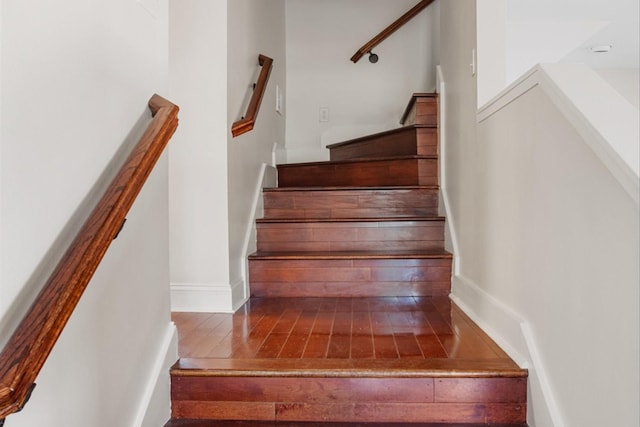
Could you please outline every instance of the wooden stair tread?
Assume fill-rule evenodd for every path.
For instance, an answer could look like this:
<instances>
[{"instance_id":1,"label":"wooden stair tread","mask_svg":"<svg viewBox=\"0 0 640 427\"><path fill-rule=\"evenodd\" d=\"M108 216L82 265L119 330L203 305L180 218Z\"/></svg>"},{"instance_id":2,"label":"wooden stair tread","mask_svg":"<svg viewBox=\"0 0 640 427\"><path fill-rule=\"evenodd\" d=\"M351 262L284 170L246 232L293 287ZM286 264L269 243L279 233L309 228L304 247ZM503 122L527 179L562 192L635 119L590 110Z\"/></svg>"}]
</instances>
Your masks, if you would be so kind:
<instances>
[{"instance_id":1,"label":"wooden stair tread","mask_svg":"<svg viewBox=\"0 0 640 427\"><path fill-rule=\"evenodd\" d=\"M271 422L331 421L347 427L352 422L387 422L487 424L524 423L526 415L526 391L527 371L520 368L447 298L369 298L253 298L235 314L176 313L172 316L181 335L180 354L184 357L172 367L172 417L186 419L257 420ZM405 344L414 339L421 349L419 357ZM394 343L394 355L385 350L386 343ZM348 355L341 350L350 342ZM221 339L225 344L221 346L213 344Z\"/></svg>"},{"instance_id":2,"label":"wooden stair tread","mask_svg":"<svg viewBox=\"0 0 640 427\"><path fill-rule=\"evenodd\" d=\"M180 358L171 369L172 376L231 377L285 377L308 378L527 378L528 370L519 368L511 359L476 359L470 360L434 358L430 359L388 359L384 360L378 359L241 359L212 358Z\"/></svg>"},{"instance_id":3,"label":"wooden stair tread","mask_svg":"<svg viewBox=\"0 0 640 427\"><path fill-rule=\"evenodd\" d=\"M390 186L368 187L355 186L351 187L338 187L334 186L320 187L267 187L263 188L262 192L283 192L306 191L368 191L372 192L379 191L392 191L415 190L437 190L441 187L438 185L414 185L412 186Z\"/></svg>"},{"instance_id":4,"label":"wooden stair tread","mask_svg":"<svg viewBox=\"0 0 640 427\"><path fill-rule=\"evenodd\" d=\"M256 219L256 223L260 224L279 223L330 223L371 222L434 222L445 221L445 217L440 216L432 217L401 216L403 217L376 217L346 218L264 218Z\"/></svg>"},{"instance_id":5,"label":"wooden stair tread","mask_svg":"<svg viewBox=\"0 0 640 427\"><path fill-rule=\"evenodd\" d=\"M329 149L336 148L348 145L355 144L373 139L379 138L397 133L408 132L412 131L419 128L436 128L439 126L435 125L413 124L411 125L403 126L372 134L332 144L325 146Z\"/></svg>"},{"instance_id":6,"label":"wooden stair tread","mask_svg":"<svg viewBox=\"0 0 640 427\"><path fill-rule=\"evenodd\" d=\"M179 329L181 359L172 366L172 420L164 427L251 426L328 427L332 426L411 427L526 427L527 369L522 369L450 300L453 255L444 249L445 218L439 215L438 94L415 93L404 115L405 126L329 145L331 161L278 164L278 188L263 188L264 218L256 220L256 252L248 257L251 299L234 314L175 313L172 317Z\"/></svg>"},{"instance_id":7,"label":"wooden stair tread","mask_svg":"<svg viewBox=\"0 0 640 427\"><path fill-rule=\"evenodd\" d=\"M255 252L248 257L251 259L274 260L291 260L296 259L319 260L327 260L331 259L335 260L344 259L432 259L451 258L454 256L446 250L432 250L396 251L364 251L306 252L302 253L298 251L282 252Z\"/></svg>"},{"instance_id":8,"label":"wooden stair tread","mask_svg":"<svg viewBox=\"0 0 640 427\"><path fill-rule=\"evenodd\" d=\"M365 163L380 162L404 160L418 160L422 159L431 160L438 160L439 156L435 155L410 155L406 156L400 156L380 157L356 159L335 160L311 162L280 164L276 167L280 169L285 168L301 167L312 166L322 166L337 165L355 163Z\"/></svg>"}]
</instances>

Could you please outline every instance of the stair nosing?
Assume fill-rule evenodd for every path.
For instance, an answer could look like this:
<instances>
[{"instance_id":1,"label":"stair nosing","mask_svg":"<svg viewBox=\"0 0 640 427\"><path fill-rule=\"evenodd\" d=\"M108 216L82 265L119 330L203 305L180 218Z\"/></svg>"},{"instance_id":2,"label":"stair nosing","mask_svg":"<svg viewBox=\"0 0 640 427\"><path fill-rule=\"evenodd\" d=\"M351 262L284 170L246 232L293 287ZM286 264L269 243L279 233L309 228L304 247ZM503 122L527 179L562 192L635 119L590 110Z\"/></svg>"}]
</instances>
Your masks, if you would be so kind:
<instances>
[{"instance_id":1,"label":"stair nosing","mask_svg":"<svg viewBox=\"0 0 640 427\"><path fill-rule=\"evenodd\" d=\"M249 259L260 260L294 260L298 259L313 260L363 259L452 259L454 255L444 249L442 250L420 251L339 251L324 252L320 251L307 252L295 251L281 251L277 252L259 251L249 255Z\"/></svg>"},{"instance_id":2,"label":"stair nosing","mask_svg":"<svg viewBox=\"0 0 640 427\"><path fill-rule=\"evenodd\" d=\"M366 217L344 218L262 218L256 219L256 224L281 223L329 223L336 222L334 223L381 222L385 223L392 222L443 222L447 219L443 216L421 216L417 217L413 216L395 216L393 217Z\"/></svg>"},{"instance_id":3,"label":"stair nosing","mask_svg":"<svg viewBox=\"0 0 640 427\"><path fill-rule=\"evenodd\" d=\"M493 378L497 377L506 378L526 378L529 370L516 367L507 368L489 367L463 370L451 368L446 360L428 359L409 364L404 361L381 360L378 367L371 368L371 360L361 364L354 360L322 359L314 360L314 367L304 367L296 366L295 361L279 359L253 359L245 361L236 361L231 365L227 365L223 359L201 358L182 358L171 367L171 375L187 377L191 376L206 377L289 377L328 378Z\"/></svg>"},{"instance_id":4,"label":"stair nosing","mask_svg":"<svg viewBox=\"0 0 640 427\"><path fill-rule=\"evenodd\" d=\"M332 186L312 187L312 191L379 191L426 190L439 190L441 185L435 184L430 184L428 185L415 185L383 186L370 187L362 186ZM300 186L298 187L265 187L261 190L264 192L281 191L307 191L311 187Z\"/></svg>"},{"instance_id":5,"label":"stair nosing","mask_svg":"<svg viewBox=\"0 0 640 427\"><path fill-rule=\"evenodd\" d=\"M294 187L266 187L261 190L264 192L283 192L306 191L342 191L340 192L349 191L366 191L370 192L379 191L426 190L440 190L440 185L414 185L412 186L389 186L367 187L358 186L348 187L325 186L323 187L306 187L302 186Z\"/></svg>"}]
</instances>

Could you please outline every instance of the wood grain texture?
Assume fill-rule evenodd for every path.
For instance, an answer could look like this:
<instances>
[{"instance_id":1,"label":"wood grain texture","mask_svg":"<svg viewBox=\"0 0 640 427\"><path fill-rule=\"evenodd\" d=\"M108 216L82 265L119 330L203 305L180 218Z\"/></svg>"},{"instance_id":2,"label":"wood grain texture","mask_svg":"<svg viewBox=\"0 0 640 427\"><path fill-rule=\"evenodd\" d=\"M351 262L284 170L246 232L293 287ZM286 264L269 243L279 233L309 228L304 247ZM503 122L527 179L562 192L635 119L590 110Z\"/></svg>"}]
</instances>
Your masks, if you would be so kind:
<instances>
[{"instance_id":1,"label":"wood grain texture","mask_svg":"<svg viewBox=\"0 0 640 427\"><path fill-rule=\"evenodd\" d=\"M218 419L247 419L251 410L251 419L300 421L365 422L435 422L495 423L523 422L526 409L526 401L519 400L522 394L503 398L494 396L490 390L486 395L474 396L463 394L457 395L458 388L448 391L451 401L439 402L436 398L433 378L342 378L214 377L175 377L171 397L177 402L173 410L173 418L180 418L184 413L193 418ZM520 379L498 379L502 384L522 382ZM435 379L444 383L450 380ZM496 381L482 379L478 382Z\"/></svg>"},{"instance_id":2,"label":"wood grain texture","mask_svg":"<svg viewBox=\"0 0 640 427\"><path fill-rule=\"evenodd\" d=\"M252 130L255 124L270 75L272 69L273 59L261 54L258 57L259 64L262 68L257 81L255 85L254 90L245 114L242 119L233 123L231 131L234 138Z\"/></svg>"},{"instance_id":3,"label":"wood grain texture","mask_svg":"<svg viewBox=\"0 0 640 427\"><path fill-rule=\"evenodd\" d=\"M338 188L296 189L266 189L263 194L264 206L264 219L296 219L313 218L317 219L340 218L410 217L421 216L438 216L438 186L427 187L369 188L342 189Z\"/></svg>"},{"instance_id":4,"label":"wood grain texture","mask_svg":"<svg viewBox=\"0 0 640 427\"><path fill-rule=\"evenodd\" d=\"M306 422L330 421L337 423L484 423L524 426L526 415L526 370L519 369L487 336L446 297L434 298L253 298L235 314L174 313L173 317L178 329L180 354L187 352L196 358L182 358L172 369L173 419L246 420ZM206 352L198 340L223 334L225 329L232 338L232 349L241 351L226 357L217 357L188 350L194 347ZM247 343L251 343L252 354L246 353ZM470 352L458 352L463 346Z\"/></svg>"},{"instance_id":5,"label":"wood grain texture","mask_svg":"<svg viewBox=\"0 0 640 427\"><path fill-rule=\"evenodd\" d=\"M437 257L421 259L417 253L414 259L353 258L349 259L330 259L326 256L306 257L300 254L297 258L289 257L278 258L273 256L257 254L249 258L249 272L251 295L257 297L334 297L399 296L447 296L450 292L452 256L444 252Z\"/></svg>"},{"instance_id":6,"label":"wood grain texture","mask_svg":"<svg viewBox=\"0 0 640 427\"><path fill-rule=\"evenodd\" d=\"M271 376L279 375L273 370L280 370L285 375L301 376L311 368L318 370L316 375L355 375L362 369L365 376L401 376L405 374L476 377L482 372L489 372L492 377L513 376L521 377L526 371L519 370L502 350L446 297L357 297L351 298L299 297L293 298L251 298L236 314L174 313L172 317L179 331L179 352L183 358L180 363L189 372L197 372L202 375L206 371L219 376L223 370L240 377L239 370L255 376L257 370ZM350 336L351 361L335 364L337 357L332 357L327 351L332 335ZM365 352L380 348L380 354L368 354L383 364L378 365L359 356L358 343L365 345ZM202 343L215 342L217 346L229 346L228 356ZM412 356L417 356L415 342L421 350L420 359L429 363L418 365ZM211 359L230 364L224 369L211 363ZM269 336L283 334L294 338L295 342ZM269 348L269 356L258 355L262 347ZM184 358L195 358L201 361L193 365L195 359L186 362ZM288 363L295 352L297 360ZM325 359L329 364L320 363L318 359ZM231 340L221 340L217 337L229 337ZM331 369L341 370L331 374ZM280 348L277 354L273 347Z\"/></svg>"},{"instance_id":7,"label":"wood grain texture","mask_svg":"<svg viewBox=\"0 0 640 427\"><path fill-rule=\"evenodd\" d=\"M407 156L385 158L292 164L278 165L278 187L327 187L332 186L341 187L376 187L399 186L438 185L438 160L436 156Z\"/></svg>"},{"instance_id":8,"label":"wood grain texture","mask_svg":"<svg viewBox=\"0 0 640 427\"><path fill-rule=\"evenodd\" d=\"M173 417L180 418L187 414L191 418L214 419L242 419L288 421L381 422L506 423L524 423L526 408L526 396L519 392L508 393L512 386L516 391L523 382L522 378L478 379L401 378L334 378L270 377L175 377L172 385ZM445 403L437 395L436 382L440 382L439 389L449 397ZM483 393L465 393L465 388L480 389L484 387ZM451 389L446 388L450 384L454 384Z\"/></svg>"},{"instance_id":9,"label":"wood grain texture","mask_svg":"<svg viewBox=\"0 0 640 427\"><path fill-rule=\"evenodd\" d=\"M450 301L452 255L444 251L444 218L433 216L438 210L438 169L437 95L415 94L411 109L412 120L434 123L375 134L331 146L333 161L279 166L279 189L264 190L265 217L256 221L257 252L249 257L250 300L235 315L174 313L182 359L172 368L173 417L177 419L253 420L280 425L352 425L401 425L470 424L523 426L526 418L527 371L517 367L513 361Z\"/></svg>"},{"instance_id":10,"label":"wood grain texture","mask_svg":"<svg viewBox=\"0 0 640 427\"><path fill-rule=\"evenodd\" d=\"M376 250L383 247L388 251L399 250L444 250L444 218L437 217L433 218L386 218L318 220L259 220L257 224L257 251L275 252L280 251L297 251L301 252L316 251L359 251Z\"/></svg>"},{"instance_id":11,"label":"wood grain texture","mask_svg":"<svg viewBox=\"0 0 640 427\"><path fill-rule=\"evenodd\" d=\"M177 126L178 107L157 95L153 95L148 104L153 115L153 119L119 171L65 253L21 322L5 346L0 356L0 418L17 411L23 404L36 378L114 237L119 230L126 215Z\"/></svg>"},{"instance_id":12,"label":"wood grain texture","mask_svg":"<svg viewBox=\"0 0 640 427\"><path fill-rule=\"evenodd\" d=\"M439 101L437 93L414 93L409 102L400 120L400 124L404 126L417 125L425 125L438 126L438 103Z\"/></svg>"}]
</instances>

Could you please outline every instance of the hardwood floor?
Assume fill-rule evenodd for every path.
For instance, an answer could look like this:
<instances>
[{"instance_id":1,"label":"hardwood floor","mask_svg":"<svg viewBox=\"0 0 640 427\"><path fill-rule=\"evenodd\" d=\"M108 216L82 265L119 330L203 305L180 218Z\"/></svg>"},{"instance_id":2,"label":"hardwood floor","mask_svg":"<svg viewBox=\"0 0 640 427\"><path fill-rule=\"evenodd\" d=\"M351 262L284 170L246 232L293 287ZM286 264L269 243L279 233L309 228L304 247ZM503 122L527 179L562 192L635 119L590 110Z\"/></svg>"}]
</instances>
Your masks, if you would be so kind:
<instances>
[{"instance_id":1,"label":"hardwood floor","mask_svg":"<svg viewBox=\"0 0 640 427\"><path fill-rule=\"evenodd\" d=\"M501 349L446 297L381 297L377 298L253 298L234 314L190 313L173 313L173 319L178 328L180 359L172 370L172 393L174 426L252 425L319 426L299 422L325 420L344 425L354 422L387 422L406 421L430 427L444 421L450 427L461 420L468 423L463 426L507 423L511 427L520 426L526 411L526 371L519 368ZM192 421L213 418L228 420L262 420L268 424L220 424L216 421Z\"/></svg>"},{"instance_id":2,"label":"hardwood floor","mask_svg":"<svg viewBox=\"0 0 640 427\"><path fill-rule=\"evenodd\" d=\"M455 366L456 361L463 361L466 368L474 359L479 367L483 363L506 369L518 369L514 362L480 329L446 297L382 297L374 298L253 298L234 314L192 313L172 313L179 332L179 350L181 358L242 360L275 359L312 359L316 365L322 365L317 359L360 360L362 366L367 366L363 361L428 361L433 367Z\"/></svg>"},{"instance_id":3,"label":"hardwood floor","mask_svg":"<svg viewBox=\"0 0 640 427\"><path fill-rule=\"evenodd\" d=\"M173 319L178 327L180 359L172 369L172 427L223 426L369 426L421 426L425 427L497 425L523 427L526 419L527 371L520 368L447 297L451 291L452 254L445 250L445 218L438 216L437 96L417 93L406 115L416 126L381 133L329 146L332 161L278 165L278 187L264 191L264 217L256 221L257 251L248 258L251 299L234 314L173 313Z\"/></svg>"}]
</instances>

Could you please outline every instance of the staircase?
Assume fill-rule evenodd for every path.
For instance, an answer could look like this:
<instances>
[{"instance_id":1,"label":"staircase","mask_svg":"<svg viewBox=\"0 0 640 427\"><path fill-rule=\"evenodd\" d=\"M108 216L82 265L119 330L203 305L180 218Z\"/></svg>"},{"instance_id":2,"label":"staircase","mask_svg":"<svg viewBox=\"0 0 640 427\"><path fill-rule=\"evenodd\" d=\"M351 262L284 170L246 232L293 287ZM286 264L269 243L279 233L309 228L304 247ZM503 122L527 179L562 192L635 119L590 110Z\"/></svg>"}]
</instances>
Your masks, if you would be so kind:
<instances>
[{"instance_id":1,"label":"staircase","mask_svg":"<svg viewBox=\"0 0 640 427\"><path fill-rule=\"evenodd\" d=\"M438 160L437 95L416 93L407 107L404 127L329 146L331 161L280 165L278 169L278 188L264 189L264 218L257 220L257 252L249 257L251 296L255 305L283 305L299 309L288 330L317 304L337 304L379 306L389 301L416 306L403 312L396 307L384 315L392 318L396 309L419 329L421 321L437 331L439 322L446 331L438 338L441 342L454 335L438 314L455 312L447 298L450 292L452 255L444 250L444 218L438 215ZM450 425L491 425L525 426L526 413L526 373L505 357L499 360L444 360L416 345L402 357L402 334L396 334L393 356L386 358L377 346L384 341L357 336L356 317L365 317L374 329L376 311L351 310L348 315L335 314L330 321L335 335L343 321L347 352L326 343L315 358L301 358L304 346L311 346L311 338L305 337L296 358L277 359L282 343L272 355L266 349L258 359L180 360L172 370L173 420L167 426L212 426L212 420L249 420L274 422L333 422L342 425L355 422L398 423L446 423ZM270 328L276 330L286 317L286 311ZM362 360L354 356L359 350L367 354Z\"/></svg>"}]
</instances>

